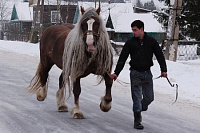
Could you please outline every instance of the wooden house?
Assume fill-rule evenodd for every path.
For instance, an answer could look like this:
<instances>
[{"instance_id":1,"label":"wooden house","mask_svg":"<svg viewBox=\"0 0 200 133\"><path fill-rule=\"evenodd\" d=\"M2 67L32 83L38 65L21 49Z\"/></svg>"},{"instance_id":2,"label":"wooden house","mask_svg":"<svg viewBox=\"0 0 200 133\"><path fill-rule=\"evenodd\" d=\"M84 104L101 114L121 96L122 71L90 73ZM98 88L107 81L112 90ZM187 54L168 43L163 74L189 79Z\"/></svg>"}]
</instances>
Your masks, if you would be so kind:
<instances>
[{"instance_id":1,"label":"wooden house","mask_svg":"<svg viewBox=\"0 0 200 133\"><path fill-rule=\"evenodd\" d=\"M140 20L144 22L144 31L148 33L147 34L155 38L160 44L166 37L166 33L163 29L161 24L155 19L152 13L120 13L116 14L114 13L110 13L106 25L106 27L111 30L109 30L110 35L110 39L116 42L124 42L133 36L131 27L131 23L135 20Z\"/></svg>"},{"instance_id":2,"label":"wooden house","mask_svg":"<svg viewBox=\"0 0 200 133\"><path fill-rule=\"evenodd\" d=\"M160 43L165 39L166 35L166 33L162 28L161 24L155 19L153 15L149 10L133 7L131 3L103 3L102 1L101 6L101 15L103 19L109 35L110 39L114 42L124 42L133 36L131 28L131 24L134 20L138 19L142 20L145 24L145 31L150 35L157 39ZM78 2L76 13L74 19L74 23L76 23L78 18L80 15L80 6L82 6L86 9L90 7L95 7L95 3L93 2ZM98 3L97 2L96 8L98 7ZM153 22L152 24L148 22Z\"/></svg>"},{"instance_id":3,"label":"wooden house","mask_svg":"<svg viewBox=\"0 0 200 133\"><path fill-rule=\"evenodd\" d=\"M13 6L10 20L8 21L10 22L5 23L4 28L3 30L4 34L8 40L12 40L27 41L27 33L29 33L31 25L32 25L32 21L33 9L32 7L29 7L29 3L27 2L21 3L15 3Z\"/></svg>"},{"instance_id":4,"label":"wooden house","mask_svg":"<svg viewBox=\"0 0 200 133\"><path fill-rule=\"evenodd\" d=\"M67 5L67 3L65 4L59 6L59 7L55 4L47 5L46 3L44 6L44 12L43 16L44 16L43 18L44 28L48 27L48 26L56 24L69 23L73 23L75 13L76 9L76 6L78 5ZM40 12L39 12L37 21L35 22L40 23ZM33 9L33 10L35 14L36 8L36 7L35 5Z\"/></svg>"},{"instance_id":5,"label":"wooden house","mask_svg":"<svg viewBox=\"0 0 200 133\"><path fill-rule=\"evenodd\" d=\"M107 2L101 2L101 10L100 14L103 19L105 24L106 24L110 12L115 13L133 13L133 8L131 3L110 3L110 4ZM77 5L76 11L73 23L75 24L77 22L78 18L79 17L81 12L80 11L80 6L84 7L84 9L86 9L90 7L96 8L97 9L99 5L98 1L95 6L95 2L83 2L79 1Z\"/></svg>"},{"instance_id":6,"label":"wooden house","mask_svg":"<svg viewBox=\"0 0 200 133\"><path fill-rule=\"evenodd\" d=\"M14 3L13 7L10 21L6 25L6 27L3 32L4 32L8 40L28 41L29 41L29 39L32 23L33 25L33 19L35 15L37 8L37 6L33 4L30 6L29 2L17 2L19 3ZM76 11L76 5L70 5L66 2L63 1L58 8L56 1L53 2L55 3L45 3L44 5L43 24L43 30L52 25L64 23L73 23L75 11ZM38 16L34 28L34 35L35 41L33 42L37 42L38 38L37 34L40 26L41 26L40 21L40 11L38 12ZM40 5L39 10L41 7Z\"/></svg>"}]
</instances>

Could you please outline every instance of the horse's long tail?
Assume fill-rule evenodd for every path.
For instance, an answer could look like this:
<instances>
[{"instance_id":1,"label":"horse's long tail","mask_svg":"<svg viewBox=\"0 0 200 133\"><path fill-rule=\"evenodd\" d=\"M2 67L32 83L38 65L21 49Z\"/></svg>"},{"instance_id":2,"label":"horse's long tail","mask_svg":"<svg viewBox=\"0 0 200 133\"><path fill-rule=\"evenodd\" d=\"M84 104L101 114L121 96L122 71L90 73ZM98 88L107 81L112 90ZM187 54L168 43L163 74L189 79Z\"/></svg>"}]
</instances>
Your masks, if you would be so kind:
<instances>
[{"instance_id":1,"label":"horse's long tail","mask_svg":"<svg viewBox=\"0 0 200 133\"><path fill-rule=\"evenodd\" d=\"M41 77L42 66L40 62L39 64L35 75L32 79L29 86L28 87L29 90L28 91L29 93L33 93L37 91L41 86L42 88ZM47 84L46 85L47 87Z\"/></svg>"}]
</instances>

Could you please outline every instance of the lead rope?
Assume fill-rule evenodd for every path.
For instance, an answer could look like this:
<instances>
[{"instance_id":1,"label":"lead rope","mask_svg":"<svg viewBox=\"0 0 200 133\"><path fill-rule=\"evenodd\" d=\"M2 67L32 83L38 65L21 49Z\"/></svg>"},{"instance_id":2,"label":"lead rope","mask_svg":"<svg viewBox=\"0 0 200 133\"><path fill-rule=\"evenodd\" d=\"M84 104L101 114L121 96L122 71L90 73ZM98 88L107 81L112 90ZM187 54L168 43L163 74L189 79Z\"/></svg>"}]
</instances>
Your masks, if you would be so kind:
<instances>
[{"instance_id":1,"label":"lead rope","mask_svg":"<svg viewBox=\"0 0 200 133\"><path fill-rule=\"evenodd\" d=\"M168 78L167 76L166 78L171 87L175 87L176 88L176 97L175 97L175 101L172 104L176 103L177 100L178 98L178 84L172 84ZM123 84L131 84L120 80L122 80L116 79L118 83L120 83L122 86L127 87L127 86L123 85ZM153 80L161 78L161 76L158 76L159 77L153 78ZM124 83L122 84L122 83Z\"/></svg>"},{"instance_id":2,"label":"lead rope","mask_svg":"<svg viewBox=\"0 0 200 133\"><path fill-rule=\"evenodd\" d=\"M175 87L176 89L176 95L175 100L172 104L176 103L176 102L178 98L178 84L172 84L167 76L166 78L171 87ZM156 79L161 78L161 76L156 77L158 78L153 78Z\"/></svg>"},{"instance_id":3,"label":"lead rope","mask_svg":"<svg viewBox=\"0 0 200 133\"><path fill-rule=\"evenodd\" d=\"M120 80L122 80L116 79L117 82L120 83L121 85L125 87L128 87L124 85L123 84L126 84L127 85L127 84L131 84ZM122 83L124 83L122 84Z\"/></svg>"},{"instance_id":4,"label":"lead rope","mask_svg":"<svg viewBox=\"0 0 200 133\"><path fill-rule=\"evenodd\" d=\"M169 83L171 87L176 87L176 98L174 102L174 103L171 104L177 103L176 102L178 98L178 84L172 84L168 78L169 77L166 77L168 82Z\"/></svg>"}]
</instances>

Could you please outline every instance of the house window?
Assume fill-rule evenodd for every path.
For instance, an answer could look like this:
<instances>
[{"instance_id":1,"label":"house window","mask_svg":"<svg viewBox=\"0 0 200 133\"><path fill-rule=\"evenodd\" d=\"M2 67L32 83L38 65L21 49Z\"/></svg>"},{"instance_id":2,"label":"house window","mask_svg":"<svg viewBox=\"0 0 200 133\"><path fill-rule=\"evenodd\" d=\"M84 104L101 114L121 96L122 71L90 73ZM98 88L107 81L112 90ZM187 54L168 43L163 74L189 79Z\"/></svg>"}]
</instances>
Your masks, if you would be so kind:
<instances>
[{"instance_id":1,"label":"house window","mask_svg":"<svg viewBox=\"0 0 200 133\"><path fill-rule=\"evenodd\" d=\"M57 11L51 11L51 23L55 23L60 22L60 12L56 10Z\"/></svg>"},{"instance_id":2,"label":"house window","mask_svg":"<svg viewBox=\"0 0 200 133\"><path fill-rule=\"evenodd\" d=\"M8 23L4 23L3 26L4 31L8 31L10 26L10 24Z\"/></svg>"}]
</instances>

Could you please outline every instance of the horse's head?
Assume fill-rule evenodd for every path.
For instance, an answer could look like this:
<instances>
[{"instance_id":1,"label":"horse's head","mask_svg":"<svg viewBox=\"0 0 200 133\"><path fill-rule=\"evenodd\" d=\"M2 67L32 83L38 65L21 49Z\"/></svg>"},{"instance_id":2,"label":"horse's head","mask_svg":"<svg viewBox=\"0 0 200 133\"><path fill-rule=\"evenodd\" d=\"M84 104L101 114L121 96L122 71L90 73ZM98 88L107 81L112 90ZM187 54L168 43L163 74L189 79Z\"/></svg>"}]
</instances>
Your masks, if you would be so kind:
<instances>
[{"instance_id":1,"label":"horse's head","mask_svg":"<svg viewBox=\"0 0 200 133\"><path fill-rule=\"evenodd\" d=\"M98 16L100 13L100 6L96 11L88 10L90 11L86 11L82 8L84 7L81 7L81 12L83 16L83 21L81 23L81 27L84 34L83 41L85 42L87 51L90 52L91 52L95 50L95 47L99 38L99 31L100 23L99 16Z\"/></svg>"}]
</instances>

